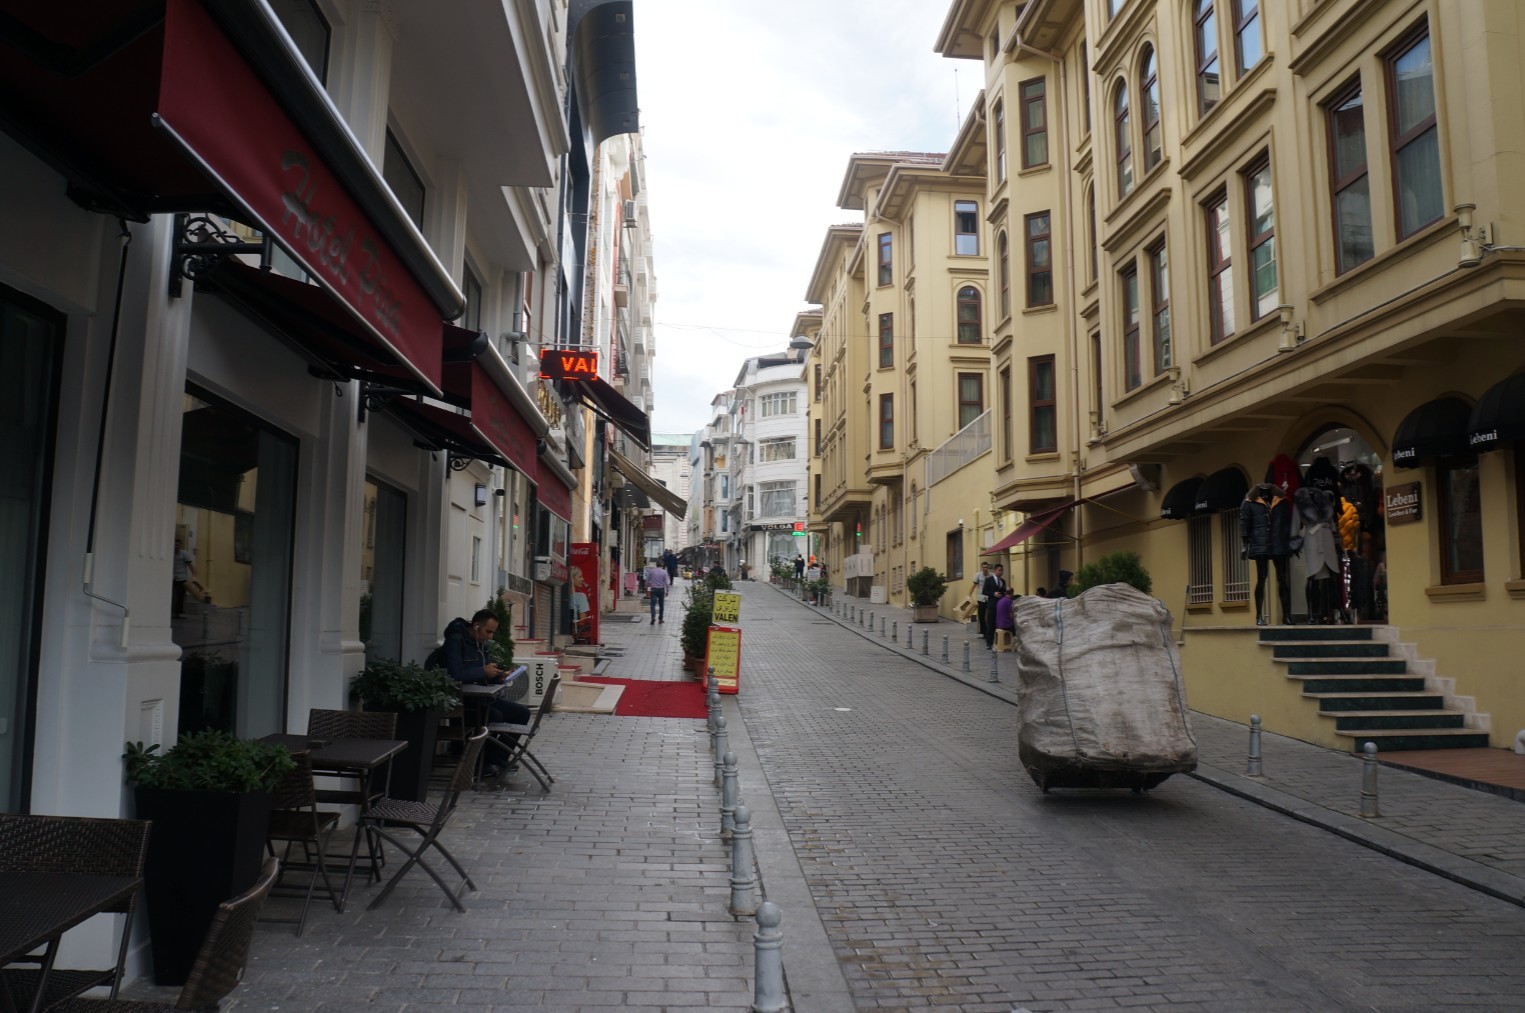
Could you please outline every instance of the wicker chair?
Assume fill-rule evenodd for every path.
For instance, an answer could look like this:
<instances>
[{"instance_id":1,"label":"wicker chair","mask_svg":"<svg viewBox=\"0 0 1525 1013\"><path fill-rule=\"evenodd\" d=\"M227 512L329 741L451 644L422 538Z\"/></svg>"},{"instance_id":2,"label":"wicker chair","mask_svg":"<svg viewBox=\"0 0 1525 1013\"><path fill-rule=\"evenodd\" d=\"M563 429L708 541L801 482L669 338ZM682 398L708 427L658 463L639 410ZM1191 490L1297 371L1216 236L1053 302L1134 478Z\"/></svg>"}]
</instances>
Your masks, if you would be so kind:
<instances>
[{"instance_id":1,"label":"wicker chair","mask_svg":"<svg viewBox=\"0 0 1525 1013\"><path fill-rule=\"evenodd\" d=\"M554 778L540 760L529 750L529 746L545 717L553 708L560 681L560 676L553 676L547 685L543 696L529 723L524 725L493 723L487 726L497 744L507 751L507 758L503 764L504 771L510 770L516 765L520 765L531 773L541 785L543 791L549 791Z\"/></svg>"},{"instance_id":2,"label":"wicker chair","mask_svg":"<svg viewBox=\"0 0 1525 1013\"><path fill-rule=\"evenodd\" d=\"M50 1008L65 1013L168 1013L172 1011L216 1009L219 1002L237 985L246 964L257 913L278 876L278 861L268 857L257 881L247 892L220 905L177 1001L173 1004L115 999L76 998Z\"/></svg>"},{"instance_id":3,"label":"wicker chair","mask_svg":"<svg viewBox=\"0 0 1525 1013\"><path fill-rule=\"evenodd\" d=\"M277 842L284 844L281 878L291 869L309 872L309 878L304 892L300 887L284 888L278 880L271 892L278 896L302 896L303 902L300 916L294 919L264 919L268 921L295 923L297 936L302 935L309 907L320 879L326 896L333 904L336 912L342 912L341 894L329 877L329 864L325 859L328 842L338 825L339 813L319 809L314 786L310 752L303 750L292 755L296 765L272 791L272 806L267 833L267 847L274 858ZM298 864L290 860L292 844L303 845L304 858ZM289 890L278 894L274 890Z\"/></svg>"},{"instance_id":4,"label":"wicker chair","mask_svg":"<svg viewBox=\"0 0 1525 1013\"><path fill-rule=\"evenodd\" d=\"M144 868L150 824L145 821L56 816L0 814L0 870L15 872L60 872L95 875L142 877ZM48 975L46 992L40 1005L42 1009L94 987L109 985L114 998L122 978L136 904L136 891L125 903L104 910L124 915L116 967L100 970L53 968ZM10 967L3 971L3 984L19 1009L31 1007L42 968ZM24 959L23 963L41 963L41 957Z\"/></svg>"},{"instance_id":5,"label":"wicker chair","mask_svg":"<svg viewBox=\"0 0 1525 1013\"><path fill-rule=\"evenodd\" d=\"M486 728L481 728L469 737L462 755L440 802L435 804L385 798L373 805L362 817L362 823L410 857L387 882L367 908L374 909L382 903L415 864L420 865L459 910L465 912L458 895L465 889L476 889L469 875L439 839L457 806L462 793L471 786L476 762L487 736ZM424 853L432 848L446 860L462 878L462 885L453 890L424 859ZM409 848L395 833L404 830L418 834L420 838L415 848Z\"/></svg>"}]
</instances>

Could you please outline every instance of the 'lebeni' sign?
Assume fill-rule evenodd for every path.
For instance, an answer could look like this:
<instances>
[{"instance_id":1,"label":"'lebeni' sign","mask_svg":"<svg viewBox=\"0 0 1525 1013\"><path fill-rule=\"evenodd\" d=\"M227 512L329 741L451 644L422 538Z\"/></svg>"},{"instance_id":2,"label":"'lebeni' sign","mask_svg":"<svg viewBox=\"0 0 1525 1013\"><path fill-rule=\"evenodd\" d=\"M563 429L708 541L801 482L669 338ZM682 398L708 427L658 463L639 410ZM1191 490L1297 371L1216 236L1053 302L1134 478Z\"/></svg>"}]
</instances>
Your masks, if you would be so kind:
<instances>
[{"instance_id":1,"label":"'lebeni' sign","mask_svg":"<svg viewBox=\"0 0 1525 1013\"><path fill-rule=\"evenodd\" d=\"M1421 490L1419 481L1386 488L1384 495L1386 520L1389 525L1418 522L1422 519L1421 508Z\"/></svg>"}]
</instances>

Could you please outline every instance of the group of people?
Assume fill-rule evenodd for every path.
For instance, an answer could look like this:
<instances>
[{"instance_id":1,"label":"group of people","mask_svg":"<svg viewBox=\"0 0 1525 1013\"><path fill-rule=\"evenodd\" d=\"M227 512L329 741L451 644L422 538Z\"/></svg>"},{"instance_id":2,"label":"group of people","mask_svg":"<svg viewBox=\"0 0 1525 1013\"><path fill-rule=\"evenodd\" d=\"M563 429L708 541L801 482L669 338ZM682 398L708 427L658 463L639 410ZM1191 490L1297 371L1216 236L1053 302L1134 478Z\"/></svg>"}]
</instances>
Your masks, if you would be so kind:
<instances>
[{"instance_id":1,"label":"group of people","mask_svg":"<svg viewBox=\"0 0 1525 1013\"><path fill-rule=\"evenodd\" d=\"M979 629L988 650L993 649L997 630L1015 633L1014 607L1019 594L1006 582L1003 564L982 562L980 573L974 577L970 590L977 607L976 616ZM1036 590L1035 598L1068 598L1068 588L1073 576L1071 570L1060 571L1060 581L1052 592L1041 587Z\"/></svg>"}]
</instances>

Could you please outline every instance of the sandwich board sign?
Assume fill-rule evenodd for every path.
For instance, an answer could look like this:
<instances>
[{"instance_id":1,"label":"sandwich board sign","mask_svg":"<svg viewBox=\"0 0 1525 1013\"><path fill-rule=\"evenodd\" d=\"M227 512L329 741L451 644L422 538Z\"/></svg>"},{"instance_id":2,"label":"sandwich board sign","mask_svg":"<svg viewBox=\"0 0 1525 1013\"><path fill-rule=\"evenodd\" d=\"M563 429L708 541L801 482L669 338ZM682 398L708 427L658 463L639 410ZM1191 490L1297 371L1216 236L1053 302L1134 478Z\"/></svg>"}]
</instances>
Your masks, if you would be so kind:
<instances>
[{"instance_id":1,"label":"sandwich board sign","mask_svg":"<svg viewBox=\"0 0 1525 1013\"><path fill-rule=\"evenodd\" d=\"M712 614L715 625L728 625L738 623L741 604L741 594L733 592L715 591L713 598L713 610Z\"/></svg>"},{"instance_id":2,"label":"sandwich board sign","mask_svg":"<svg viewBox=\"0 0 1525 1013\"><path fill-rule=\"evenodd\" d=\"M739 627L711 626L708 631L706 651L706 670L713 670L718 692L722 694L737 694L739 690L739 664L742 631Z\"/></svg>"}]
</instances>

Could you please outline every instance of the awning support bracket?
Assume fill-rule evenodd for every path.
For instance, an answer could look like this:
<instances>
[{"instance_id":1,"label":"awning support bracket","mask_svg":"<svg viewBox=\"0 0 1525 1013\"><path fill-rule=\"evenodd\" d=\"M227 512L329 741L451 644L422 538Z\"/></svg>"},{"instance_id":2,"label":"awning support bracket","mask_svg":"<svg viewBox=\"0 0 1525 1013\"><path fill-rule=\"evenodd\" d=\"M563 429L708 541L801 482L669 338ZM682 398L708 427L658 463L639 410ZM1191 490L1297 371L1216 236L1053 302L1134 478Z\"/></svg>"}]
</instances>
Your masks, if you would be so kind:
<instances>
[{"instance_id":1,"label":"awning support bracket","mask_svg":"<svg viewBox=\"0 0 1525 1013\"><path fill-rule=\"evenodd\" d=\"M415 392L406 389L362 380L359 402L357 409L357 423L364 424L367 412L381 411L395 398L400 395L409 395Z\"/></svg>"},{"instance_id":2,"label":"awning support bracket","mask_svg":"<svg viewBox=\"0 0 1525 1013\"><path fill-rule=\"evenodd\" d=\"M221 220L212 216L177 213L175 221L168 290L171 297L181 297L183 290L183 281L188 278L194 281L199 274L213 266L224 257L232 255L258 255L260 270L270 270L273 243L267 234L258 242L249 242L224 228Z\"/></svg>"}]
</instances>

